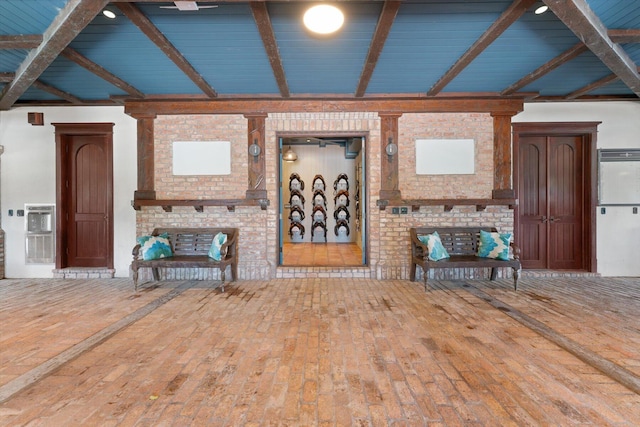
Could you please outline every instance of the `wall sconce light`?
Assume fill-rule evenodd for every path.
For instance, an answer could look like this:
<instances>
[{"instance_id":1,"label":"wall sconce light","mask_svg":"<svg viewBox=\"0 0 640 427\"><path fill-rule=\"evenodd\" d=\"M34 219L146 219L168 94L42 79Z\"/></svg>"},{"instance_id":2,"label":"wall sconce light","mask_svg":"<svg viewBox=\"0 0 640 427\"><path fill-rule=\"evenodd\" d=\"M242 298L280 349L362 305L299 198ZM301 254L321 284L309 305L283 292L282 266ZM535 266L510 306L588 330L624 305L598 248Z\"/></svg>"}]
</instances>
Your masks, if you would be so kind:
<instances>
[{"instance_id":1,"label":"wall sconce light","mask_svg":"<svg viewBox=\"0 0 640 427\"><path fill-rule=\"evenodd\" d=\"M393 138L389 136L388 143L385 148L386 154L389 156L394 156L398 151L398 145L393 142Z\"/></svg>"},{"instance_id":2,"label":"wall sconce light","mask_svg":"<svg viewBox=\"0 0 640 427\"><path fill-rule=\"evenodd\" d=\"M260 147L257 143L257 141L255 138L254 141L249 147L248 150L250 155L254 157L258 157L259 156L261 152L261 148Z\"/></svg>"},{"instance_id":3,"label":"wall sconce light","mask_svg":"<svg viewBox=\"0 0 640 427\"><path fill-rule=\"evenodd\" d=\"M298 157L296 153L292 150L290 146L289 146L288 150L284 153L283 158L284 161L291 162L296 161Z\"/></svg>"}]
</instances>

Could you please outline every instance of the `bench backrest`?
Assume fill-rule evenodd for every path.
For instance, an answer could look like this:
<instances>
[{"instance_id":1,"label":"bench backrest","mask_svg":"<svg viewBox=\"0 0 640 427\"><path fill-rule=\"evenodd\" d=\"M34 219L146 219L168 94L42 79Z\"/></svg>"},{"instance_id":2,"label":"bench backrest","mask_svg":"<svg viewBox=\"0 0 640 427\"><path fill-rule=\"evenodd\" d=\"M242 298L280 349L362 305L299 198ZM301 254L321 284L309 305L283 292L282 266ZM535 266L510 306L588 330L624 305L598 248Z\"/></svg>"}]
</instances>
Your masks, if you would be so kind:
<instances>
[{"instance_id":1,"label":"bench backrest","mask_svg":"<svg viewBox=\"0 0 640 427\"><path fill-rule=\"evenodd\" d=\"M445 248L450 255L477 255L480 230L491 232L497 232L496 228L492 227L420 227L411 229L411 235L416 237L421 235L430 234L437 231Z\"/></svg>"},{"instance_id":2,"label":"bench backrest","mask_svg":"<svg viewBox=\"0 0 640 427\"><path fill-rule=\"evenodd\" d=\"M157 235L164 233L168 234L173 249L174 255L207 255L214 237L219 231L227 235L227 241L231 241L236 235L238 229L234 228L155 228L152 234Z\"/></svg>"}]
</instances>

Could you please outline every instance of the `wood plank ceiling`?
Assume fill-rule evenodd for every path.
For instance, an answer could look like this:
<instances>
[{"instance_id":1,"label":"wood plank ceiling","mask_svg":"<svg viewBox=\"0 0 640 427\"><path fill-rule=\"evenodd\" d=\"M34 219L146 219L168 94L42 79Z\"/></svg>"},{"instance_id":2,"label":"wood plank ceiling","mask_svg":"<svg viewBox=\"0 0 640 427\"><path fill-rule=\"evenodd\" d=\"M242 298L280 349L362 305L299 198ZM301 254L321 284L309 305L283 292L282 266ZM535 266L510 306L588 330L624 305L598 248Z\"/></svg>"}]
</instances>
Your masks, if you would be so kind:
<instances>
[{"instance_id":1,"label":"wood plank ceiling","mask_svg":"<svg viewBox=\"0 0 640 427\"><path fill-rule=\"evenodd\" d=\"M576 100L637 100L640 95L640 2L624 0L510 0L336 1L346 15L345 25L335 36L317 37L304 30L300 18L310 3L305 1L261 1L187 2L197 10L181 11L172 3L146 0L3 0L0 5L0 110L23 105L119 105L128 100L294 100L315 99L367 100L376 99L519 98L529 102ZM538 16L533 10L547 4L549 11ZM106 18L102 13L106 8L115 13L115 19Z\"/></svg>"}]
</instances>

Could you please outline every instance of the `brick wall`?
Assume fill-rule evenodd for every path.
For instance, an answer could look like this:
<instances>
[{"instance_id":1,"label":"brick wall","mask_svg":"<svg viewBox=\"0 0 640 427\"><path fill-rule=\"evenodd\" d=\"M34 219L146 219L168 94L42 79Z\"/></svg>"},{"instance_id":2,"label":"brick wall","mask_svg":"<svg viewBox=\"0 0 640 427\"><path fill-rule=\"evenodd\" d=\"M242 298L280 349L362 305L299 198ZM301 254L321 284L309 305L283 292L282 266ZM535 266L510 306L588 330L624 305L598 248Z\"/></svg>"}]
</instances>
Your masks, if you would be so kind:
<instances>
[{"instance_id":1,"label":"brick wall","mask_svg":"<svg viewBox=\"0 0 640 427\"><path fill-rule=\"evenodd\" d=\"M376 113L280 113L269 115L266 121L266 184L270 205L265 212L258 207L237 207L234 213L223 207L206 207L201 214L190 207L174 207L170 214L157 207L144 208L137 213L137 234L142 235L159 226L227 226L240 228L239 251L239 275L241 279L268 279L276 277L370 277L382 279L405 279L409 277L409 227L423 225L462 225L473 224L495 226L502 231L513 231L513 211L505 207L491 206L479 213L473 206L457 206L447 213L439 206L422 208L406 215L393 215L390 208L381 212L376 204L380 187L380 119ZM361 132L369 137L366 147L368 214L369 266L356 269L314 268L309 269L277 268L278 228L278 146L276 134L282 132ZM399 120L399 182L403 198L490 198L493 185L493 129L490 114L405 114ZM247 187L247 121L242 115L201 116L162 116L155 120L155 154L156 158L155 183L158 198L243 198ZM419 176L415 174L415 154L414 141L418 138L438 138L475 139L475 175ZM171 145L173 141L195 141L200 140L231 140L232 168L231 176L174 177L171 172ZM442 277L474 277L482 273L471 271L435 271ZM211 278L206 275L218 275L215 271L193 272L176 272L176 278ZM506 270L498 274L511 274Z\"/></svg>"}]
</instances>

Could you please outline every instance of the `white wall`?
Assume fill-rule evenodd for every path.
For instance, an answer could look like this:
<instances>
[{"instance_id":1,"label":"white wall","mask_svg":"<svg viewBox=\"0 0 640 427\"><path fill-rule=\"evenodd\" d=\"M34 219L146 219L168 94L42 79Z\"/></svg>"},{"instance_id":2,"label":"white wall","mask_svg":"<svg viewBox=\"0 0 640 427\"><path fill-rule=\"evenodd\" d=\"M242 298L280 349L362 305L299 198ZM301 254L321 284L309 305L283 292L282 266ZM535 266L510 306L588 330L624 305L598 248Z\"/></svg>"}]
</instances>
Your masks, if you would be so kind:
<instances>
[{"instance_id":1,"label":"white wall","mask_svg":"<svg viewBox=\"0 0 640 427\"><path fill-rule=\"evenodd\" d=\"M128 277L131 258L131 250L135 243L135 212L130 205L137 182L137 141L136 121L124 113L123 107L25 107L0 112L0 143L5 150L1 158L0 198L2 226L6 234L5 253L6 278L52 277L55 264L25 264L24 217L15 216L17 209L24 209L25 203L38 203L55 204L56 199L55 152L55 130L51 123L104 122L115 122L113 139L114 173L114 265L117 277ZM45 126L33 126L27 123L27 112L44 112ZM14 216L8 217L8 209L13 209Z\"/></svg>"},{"instance_id":2,"label":"white wall","mask_svg":"<svg viewBox=\"0 0 640 427\"><path fill-rule=\"evenodd\" d=\"M560 103L542 103L526 104L524 111L513 118L513 122L553 122L598 121L602 122L598 127L597 148L640 148L640 102L582 102ZM597 270L604 276L640 276L640 258L638 247L640 240L640 214L632 214L632 207L614 207L608 206L605 214L601 214L598 206L596 215L597 221Z\"/></svg>"},{"instance_id":3,"label":"white wall","mask_svg":"<svg viewBox=\"0 0 640 427\"><path fill-rule=\"evenodd\" d=\"M51 277L54 265L25 265L24 217L7 216L8 209L23 209L25 203L55 203L55 140L52 122L114 122L114 189L115 259L116 277L127 277L131 256L131 250L135 242L135 212L130 205L137 182L136 120L124 114L122 107L29 107L0 112L0 144L6 148L1 158L0 200L2 228L6 231L6 276L10 278ZM574 102L570 103L542 103L526 104L523 112L514 117L514 122L549 121L599 121L598 148L640 148L640 102ZM633 215L630 207L608 207L605 216L597 212L597 243L598 271L605 276L640 276L640 265L637 246L640 241L640 214ZM44 112L45 126L32 126L26 122L28 111ZM332 186L334 177L330 177L326 184Z\"/></svg>"}]
</instances>

